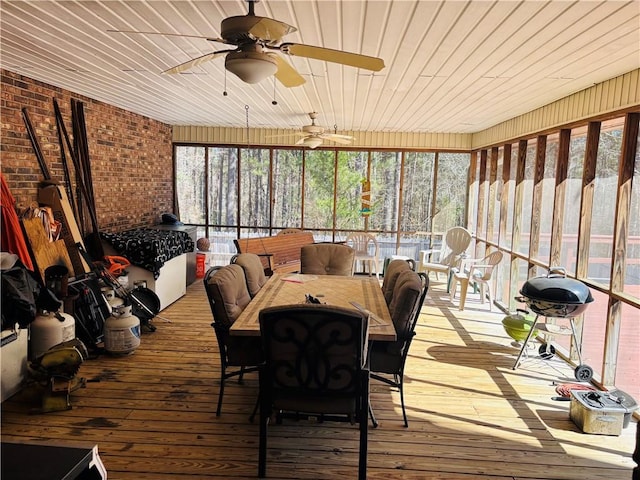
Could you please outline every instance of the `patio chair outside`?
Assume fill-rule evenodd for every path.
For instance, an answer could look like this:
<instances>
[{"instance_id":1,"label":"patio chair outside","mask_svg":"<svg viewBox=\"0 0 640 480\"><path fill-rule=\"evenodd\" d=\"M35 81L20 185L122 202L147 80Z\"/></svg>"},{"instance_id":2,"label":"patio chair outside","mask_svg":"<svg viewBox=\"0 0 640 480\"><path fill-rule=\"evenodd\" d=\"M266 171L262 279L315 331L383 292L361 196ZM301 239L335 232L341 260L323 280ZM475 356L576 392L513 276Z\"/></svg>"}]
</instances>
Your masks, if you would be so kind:
<instances>
[{"instance_id":1,"label":"patio chair outside","mask_svg":"<svg viewBox=\"0 0 640 480\"><path fill-rule=\"evenodd\" d=\"M365 271L370 275L375 271L376 278L379 278L379 249L377 240L373 235L363 232L359 232L348 235L346 239L345 244L353 248L355 252L355 263L359 262L363 262L363 269L366 265Z\"/></svg>"},{"instance_id":2,"label":"patio chair outside","mask_svg":"<svg viewBox=\"0 0 640 480\"><path fill-rule=\"evenodd\" d=\"M453 268L459 268L465 253L471 242L472 236L468 230L462 227L454 227L446 231L444 244L439 262L428 262L424 253L421 257L417 271L426 273L435 272L437 280L439 273L443 273L449 277Z\"/></svg>"}]
</instances>

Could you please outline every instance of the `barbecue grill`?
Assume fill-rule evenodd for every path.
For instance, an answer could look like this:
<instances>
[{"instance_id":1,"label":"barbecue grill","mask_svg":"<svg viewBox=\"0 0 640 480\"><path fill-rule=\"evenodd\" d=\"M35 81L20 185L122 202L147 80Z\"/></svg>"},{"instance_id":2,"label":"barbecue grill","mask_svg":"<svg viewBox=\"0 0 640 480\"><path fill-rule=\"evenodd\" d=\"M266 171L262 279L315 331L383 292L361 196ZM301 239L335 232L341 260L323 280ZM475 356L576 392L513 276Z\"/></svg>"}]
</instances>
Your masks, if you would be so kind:
<instances>
[{"instance_id":1,"label":"barbecue grill","mask_svg":"<svg viewBox=\"0 0 640 480\"><path fill-rule=\"evenodd\" d=\"M551 324L537 322L538 317L557 318L569 318L570 332L576 346L579 362L574 372L576 379L586 382L590 381L593 376L592 368L582 363L581 349L578 343L574 318L584 312L593 299L589 288L583 283L577 280L566 277L566 271L562 268L556 267L550 269L546 276L533 278L525 282L521 288L519 297L515 297L516 301L525 303L536 315L535 327L530 330L512 369L517 368L532 336L536 329L552 335L566 333L560 328ZM555 352L555 348L549 342L539 347L539 353L543 359L551 358Z\"/></svg>"}]
</instances>

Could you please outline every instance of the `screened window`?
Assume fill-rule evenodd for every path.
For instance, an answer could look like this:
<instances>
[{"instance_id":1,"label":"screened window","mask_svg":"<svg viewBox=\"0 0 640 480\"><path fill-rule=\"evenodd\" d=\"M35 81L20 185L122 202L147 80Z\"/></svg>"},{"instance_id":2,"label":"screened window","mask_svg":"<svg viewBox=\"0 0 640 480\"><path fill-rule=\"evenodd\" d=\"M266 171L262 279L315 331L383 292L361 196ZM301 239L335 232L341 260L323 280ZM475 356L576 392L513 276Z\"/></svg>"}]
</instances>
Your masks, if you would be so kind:
<instances>
[{"instance_id":1,"label":"screened window","mask_svg":"<svg viewBox=\"0 0 640 480\"><path fill-rule=\"evenodd\" d=\"M559 133L551 135L547 136L546 143L544 170L541 188L541 207L539 215L540 229L539 245L537 259L547 264L550 260L551 240L551 232L554 208L555 184L556 167L558 154Z\"/></svg>"},{"instance_id":2,"label":"screened window","mask_svg":"<svg viewBox=\"0 0 640 480\"><path fill-rule=\"evenodd\" d=\"M336 220L336 228L347 232L364 230L365 224L365 217L362 213L363 206L362 201L362 194L368 180L368 152L358 151L342 151L338 153L337 167L338 173L337 177ZM378 196L378 192L370 188L372 207ZM371 215L380 215L379 211L375 208L371 208Z\"/></svg>"},{"instance_id":3,"label":"screened window","mask_svg":"<svg viewBox=\"0 0 640 480\"><path fill-rule=\"evenodd\" d=\"M572 130L570 144L568 169L565 193L565 209L563 218L562 235L561 266L565 268L568 273L574 275L576 271L578 229L580 218L580 212L583 172L586 141L586 127Z\"/></svg>"},{"instance_id":4,"label":"screened window","mask_svg":"<svg viewBox=\"0 0 640 480\"><path fill-rule=\"evenodd\" d=\"M278 228L301 228L303 212L303 181L302 169L303 163L303 150L283 150L273 150L273 197L272 226Z\"/></svg>"},{"instance_id":5,"label":"screened window","mask_svg":"<svg viewBox=\"0 0 640 480\"><path fill-rule=\"evenodd\" d=\"M184 223L200 224L205 222L205 204L206 200L205 183L205 147L181 147L176 150L175 161L175 169L176 183L182 186L177 193L177 200L180 217Z\"/></svg>"}]
</instances>

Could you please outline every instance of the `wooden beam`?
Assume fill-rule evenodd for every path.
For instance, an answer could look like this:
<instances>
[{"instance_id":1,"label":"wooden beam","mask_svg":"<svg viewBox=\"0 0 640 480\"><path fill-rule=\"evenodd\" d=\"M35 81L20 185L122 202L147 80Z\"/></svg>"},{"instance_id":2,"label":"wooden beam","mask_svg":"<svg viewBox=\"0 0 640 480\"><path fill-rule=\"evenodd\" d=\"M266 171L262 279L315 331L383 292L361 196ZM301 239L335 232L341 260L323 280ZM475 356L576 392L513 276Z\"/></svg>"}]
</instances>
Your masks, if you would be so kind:
<instances>
[{"instance_id":1,"label":"wooden beam","mask_svg":"<svg viewBox=\"0 0 640 480\"><path fill-rule=\"evenodd\" d=\"M523 217L522 216L522 210L524 194L524 186L527 144L527 140L523 139L518 142L518 152L515 183L515 188L512 233L512 240L511 251L517 251L521 237ZM510 275L512 286L512 293L516 292L519 285L519 260L516 255L512 255L510 266Z\"/></svg>"},{"instance_id":2,"label":"wooden beam","mask_svg":"<svg viewBox=\"0 0 640 480\"><path fill-rule=\"evenodd\" d=\"M627 254L626 244L629 233L629 215L631 204L631 195L637 151L637 141L639 133L640 113L628 113L625 118L618 175L617 196L613 237L613 256L611 268L611 291L620 293L624 293ZM616 371L622 316L623 302L609 295L609 304L605 334L605 346L602 371L602 383L606 385L615 385Z\"/></svg>"},{"instance_id":3,"label":"wooden beam","mask_svg":"<svg viewBox=\"0 0 640 480\"><path fill-rule=\"evenodd\" d=\"M532 213L530 235L529 258L538 258L539 254L540 240L541 222L543 199L543 185L545 166L547 139L546 135L541 135L537 137L536 149L536 153L533 184Z\"/></svg>"},{"instance_id":4,"label":"wooden beam","mask_svg":"<svg viewBox=\"0 0 640 480\"><path fill-rule=\"evenodd\" d=\"M500 201L500 217L498 242L501 248L508 248L510 250L511 245L506 243L507 235L507 225L508 209L510 200L510 189L509 189L511 173L512 144L505 144L503 148L502 183ZM511 310L515 303L513 299L516 295L516 288L517 282L511 282L509 276L511 274L509 266L510 262L506 257L504 261L498 269L497 286L506 286L509 290L505 298L499 294L495 296L500 300ZM505 250L502 252L506 255L509 251Z\"/></svg>"},{"instance_id":5,"label":"wooden beam","mask_svg":"<svg viewBox=\"0 0 640 480\"><path fill-rule=\"evenodd\" d=\"M498 232L495 232L495 217L499 210L497 204L497 196L498 186L497 182L498 174L498 148L494 146L491 150L491 155L489 165L488 201L487 210L487 227L486 236L487 244L485 249L483 252L479 252L481 257L489 253L489 243L494 241L497 245L498 236Z\"/></svg>"},{"instance_id":6,"label":"wooden beam","mask_svg":"<svg viewBox=\"0 0 640 480\"><path fill-rule=\"evenodd\" d=\"M577 253L576 276L579 279L587 278L588 274L589 253L594 194L598 148L601 128L600 122L590 122L588 126L583 171L582 188L580 212L580 221L578 224L578 236Z\"/></svg>"},{"instance_id":7,"label":"wooden beam","mask_svg":"<svg viewBox=\"0 0 640 480\"><path fill-rule=\"evenodd\" d=\"M558 148L558 156L556 164L556 179L554 197L554 204L551 234L550 257L550 266L560 266L561 258L562 236L565 206L566 184L568 169L570 140L571 138L571 130L563 128L560 132Z\"/></svg>"},{"instance_id":8,"label":"wooden beam","mask_svg":"<svg viewBox=\"0 0 640 480\"><path fill-rule=\"evenodd\" d=\"M486 235L487 229L485 213L485 205L487 201L487 193L488 189L487 184L487 149L480 151L480 161L478 183L477 223L476 230L477 238L482 239L486 239Z\"/></svg>"}]
</instances>

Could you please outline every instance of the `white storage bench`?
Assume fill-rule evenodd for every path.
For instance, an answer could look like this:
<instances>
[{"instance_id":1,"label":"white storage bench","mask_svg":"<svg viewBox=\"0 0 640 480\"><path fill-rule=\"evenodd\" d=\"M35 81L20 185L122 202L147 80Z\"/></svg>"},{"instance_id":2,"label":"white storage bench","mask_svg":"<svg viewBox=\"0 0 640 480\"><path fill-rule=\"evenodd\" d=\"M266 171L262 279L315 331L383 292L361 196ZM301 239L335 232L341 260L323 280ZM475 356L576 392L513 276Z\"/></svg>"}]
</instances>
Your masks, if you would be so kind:
<instances>
[{"instance_id":1,"label":"white storage bench","mask_svg":"<svg viewBox=\"0 0 640 480\"><path fill-rule=\"evenodd\" d=\"M117 234L102 234L105 255L119 255L128 259L132 264L127 268L129 288L133 288L137 282L144 282L146 287L154 291L160 300L160 310L164 309L186 294L187 262L188 253L193 252L194 246L193 240L187 233L178 231L166 231L150 228L131 230Z\"/></svg>"}]
</instances>

